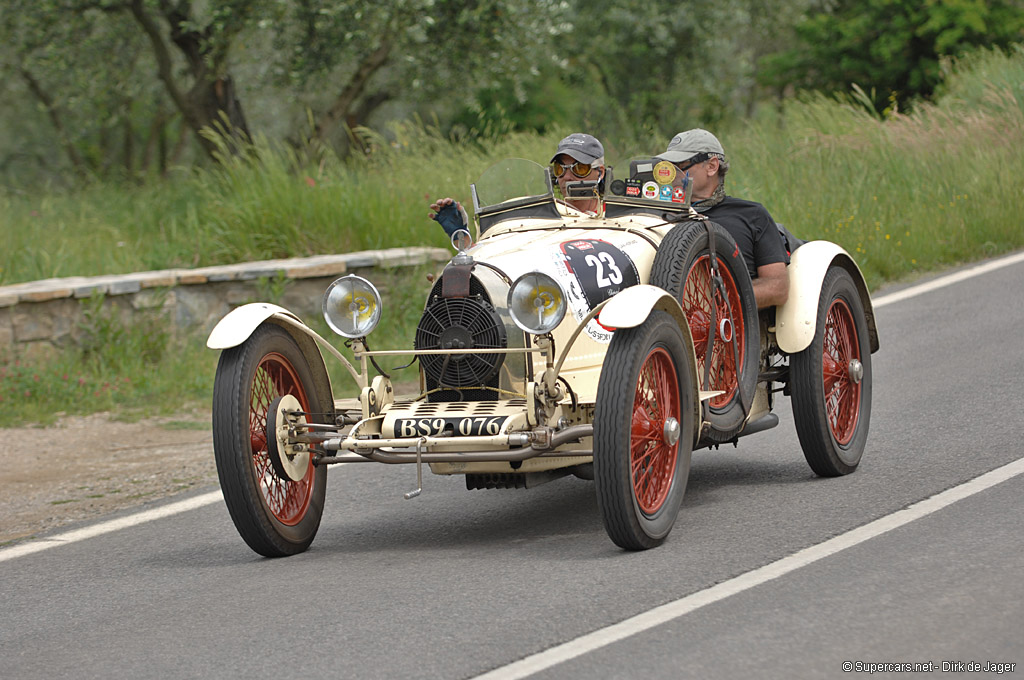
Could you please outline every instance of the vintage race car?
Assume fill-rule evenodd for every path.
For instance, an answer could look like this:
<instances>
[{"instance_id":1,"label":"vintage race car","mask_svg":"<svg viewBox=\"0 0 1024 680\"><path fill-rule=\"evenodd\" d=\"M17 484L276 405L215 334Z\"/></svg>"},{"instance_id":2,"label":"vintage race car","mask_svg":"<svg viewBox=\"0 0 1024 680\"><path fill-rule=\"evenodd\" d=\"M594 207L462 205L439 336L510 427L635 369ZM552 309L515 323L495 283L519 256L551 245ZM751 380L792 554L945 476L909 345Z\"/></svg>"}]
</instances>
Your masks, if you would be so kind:
<instances>
[{"instance_id":1,"label":"vintage race car","mask_svg":"<svg viewBox=\"0 0 1024 680\"><path fill-rule=\"evenodd\" d=\"M797 242L782 229L792 251L789 300L781 307L757 312L749 274L734 241L723 228L690 210L687 185L648 159L634 159L622 180L568 186L569 198L592 194L603 200L602 214L585 213L556 198L548 168L519 159L492 165L472 187L475 237L463 229L452 237L457 253L431 285L411 347L370 349L368 337L382 316L382 299L370 281L350 274L330 284L321 303L327 324L350 344L354 362L287 310L271 304L249 304L233 310L214 327L207 346L221 351L214 387L213 428L216 463L225 501L237 530L253 551L269 557L305 551L317 532L324 509L328 464L374 463L415 465L418 486L406 498L421 494L423 465L438 475L464 475L468 489L532 487L569 474L594 481L603 524L614 543L631 551L660 545L672 529L684 495L693 450L723 444L778 424L772 405L779 392L790 394L799 442L812 469L822 477L851 473L861 460L868 432L871 398L871 355L879 346L868 288L854 260L840 246L825 241ZM414 356L419 365L419 393L400 397L377 360L390 355ZM324 356L341 362L360 387L358 394L334 394Z\"/></svg>"}]
</instances>

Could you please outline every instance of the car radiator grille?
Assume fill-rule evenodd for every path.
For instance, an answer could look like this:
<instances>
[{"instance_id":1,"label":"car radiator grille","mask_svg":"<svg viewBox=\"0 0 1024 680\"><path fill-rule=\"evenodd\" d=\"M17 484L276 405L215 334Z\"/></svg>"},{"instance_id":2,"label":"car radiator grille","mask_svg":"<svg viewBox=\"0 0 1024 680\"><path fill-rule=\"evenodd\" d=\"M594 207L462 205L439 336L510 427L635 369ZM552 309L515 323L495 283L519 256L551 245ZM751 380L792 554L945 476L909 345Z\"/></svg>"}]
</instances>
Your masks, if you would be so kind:
<instances>
[{"instance_id":1,"label":"car radiator grille","mask_svg":"<svg viewBox=\"0 0 1024 680\"><path fill-rule=\"evenodd\" d=\"M474 277L470 282L470 296L445 298L441 294L440 279L435 285L417 328L414 349L498 349L507 347L506 329L500 317L487 299L482 285ZM485 387L498 388L498 373L505 358L505 354L479 354L467 353L446 355L417 355L425 374L428 393L428 400L432 402L493 400L500 395L496 390Z\"/></svg>"}]
</instances>

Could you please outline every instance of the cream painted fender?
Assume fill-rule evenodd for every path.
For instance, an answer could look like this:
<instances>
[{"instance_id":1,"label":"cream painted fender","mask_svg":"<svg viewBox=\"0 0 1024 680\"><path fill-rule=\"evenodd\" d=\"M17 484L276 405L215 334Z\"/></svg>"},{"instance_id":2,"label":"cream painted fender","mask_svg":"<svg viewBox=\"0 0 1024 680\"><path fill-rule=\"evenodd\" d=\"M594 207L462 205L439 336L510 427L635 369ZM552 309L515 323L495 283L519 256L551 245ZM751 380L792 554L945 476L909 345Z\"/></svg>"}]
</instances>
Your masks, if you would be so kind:
<instances>
[{"instance_id":1,"label":"cream painted fender","mask_svg":"<svg viewBox=\"0 0 1024 680\"><path fill-rule=\"evenodd\" d=\"M263 322L275 323L289 332L298 345L310 366L314 382L314 387L322 404L327 404L333 412L334 400L332 386L323 356L316 343L325 341L314 331L303 324L297 316L282 307L267 303L250 303L232 310L219 321L208 337L207 346L211 349L222 350L241 345ZM352 366L339 353L339 357L344 362L349 370L358 380L358 376Z\"/></svg>"},{"instance_id":2,"label":"cream painted fender","mask_svg":"<svg viewBox=\"0 0 1024 680\"><path fill-rule=\"evenodd\" d=\"M642 284L626 288L609 299L599 314L598 319L601 325L611 328L629 328L638 326L646 320L652 310L657 309L670 313L688 330L686 319L679 304L671 294L659 287L647 284Z\"/></svg>"},{"instance_id":3,"label":"cream painted fender","mask_svg":"<svg viewBox=\"0 0 1024 680\"><path fill-rule=\"evenodd\" d=\"M301 324L299 318L287 310L279 306L267 303L254 303L241 306L231 311L219 321L210 334L207 341L207 348L221 350L239 345L245 341L259 325L275 314L281 314Z\"/></svg>"},{"instance_id":4,"label":"cream painted fender","mask_svg":"<svg viewBox=\"0 0 1024 680\"><path fill-rule=\"evenodd\" d=\"M781 350L791 354L803 351L811 344L816 330L817 312L823 280L829 268L834 265L843 267L849 272L859 292L868 327L871 353L877 352L879 346L877 330L870 297L864 277L855 261L843 248L831 242L821 240L804 243L793 254L788 268L789 280L789 290L787 302L776 308L776 341Z\"/></svg>"}]
</instances>

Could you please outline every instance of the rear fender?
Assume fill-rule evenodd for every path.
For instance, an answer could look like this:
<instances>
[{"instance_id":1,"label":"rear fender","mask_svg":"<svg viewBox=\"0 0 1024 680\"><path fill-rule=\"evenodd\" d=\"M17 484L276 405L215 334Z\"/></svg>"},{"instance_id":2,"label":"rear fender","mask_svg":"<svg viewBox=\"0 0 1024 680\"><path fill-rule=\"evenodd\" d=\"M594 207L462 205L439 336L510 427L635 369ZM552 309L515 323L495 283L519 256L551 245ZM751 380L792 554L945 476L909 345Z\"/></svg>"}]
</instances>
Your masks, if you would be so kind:
<instances>
[{"instance_id":1,"label":"rear fender","mask_svg":"<svg viewBox=\"0 0 1024 680\"><path fill-rule=\"evenodd\" d=\"M310 367L319 400L333 412L334 399L330 379L322 354L317 346L317 341L326 342L314 331L301 322L299 318L284 308L268 303L254 303L241 306L231 311L219 321L210 334L206 345L212 349L223 350L243 344L262 323L272 323L285 329L297 343ZM348 369L355 375L354 368L340 355Z\"/></svg>"},{"instance_id":2,"label":"rear fender","mask_svg":"<svg viewBox=\"0 0 1024 680\"><path fill-rule=\"evenodd\" d=\"M782 351L792 354L802 351L810 345L816 332L817 311L824 277L831 266L840 266L847 270L857 287L865 313L872 354L878 350L879 342L873 308L865 279L856 263L845 250L836 244L826 241L811 241L800 246L792 255L788 269L789 281L788 300L776 310L776 341Z\"/></svg>"}]
</instances>

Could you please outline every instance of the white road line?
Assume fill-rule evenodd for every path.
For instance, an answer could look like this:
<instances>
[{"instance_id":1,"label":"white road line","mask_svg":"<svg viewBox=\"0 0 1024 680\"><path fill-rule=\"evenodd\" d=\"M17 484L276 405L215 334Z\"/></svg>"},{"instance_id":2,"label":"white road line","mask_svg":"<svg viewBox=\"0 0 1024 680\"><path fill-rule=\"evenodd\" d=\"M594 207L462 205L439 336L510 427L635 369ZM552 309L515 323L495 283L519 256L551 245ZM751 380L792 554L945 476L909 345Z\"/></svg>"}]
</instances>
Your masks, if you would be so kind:
<instances>
[{"instance_id":1,"label":"white road line","mask_svg":"<svg viewBox=\"0 0 1024 680\"><path fill-rule=\"evenodd\" d=\"M873 299L872 306L877 308L901 301L957 283L961 281L985 274L1016 263L1024 262L1024 251L1013 255L995 260L959 271L912 287Z\"/></svg>"},{"instance_id":2,"label":"white road line","mask_svg":"<svg viewBox=\"0 0 1024 680\"><path fill-rule=\"evenodd\" d=\"M218 490L134 514L45 538L22 543L0 551L0 562L30 554L54 547L84 540L129 527L199 508L223 500L222 492Z\"/></svg>"},{"instance_id":3,"label":"white road line","mask_svg":"<svg viewBox=\"0 0 1024 680\"><path fill-rule=\"evenodd\" d=\"M53 536L0 549L0 562L41 551L51 547L83 540L121 529L193 509L216 502L222 498L222 494L218 491L130 516ZM873 300L873 307L877 308L897 302L1008 266L1024 261L1024 251L918 285Z\"/></svg>"},{"instance_id":4,"label":"white road line","mask_svg":"<svg viewBox=\"0 0 1024 680\"><path fill-rule=\"evenodd\" d=\"M473 680L518 680L673 620L706 606L770 581L933 513L961 500L1024 473L1024 457L896 512L767 565L607 627L475 677Z\"/></svg>"}]
</instances>

